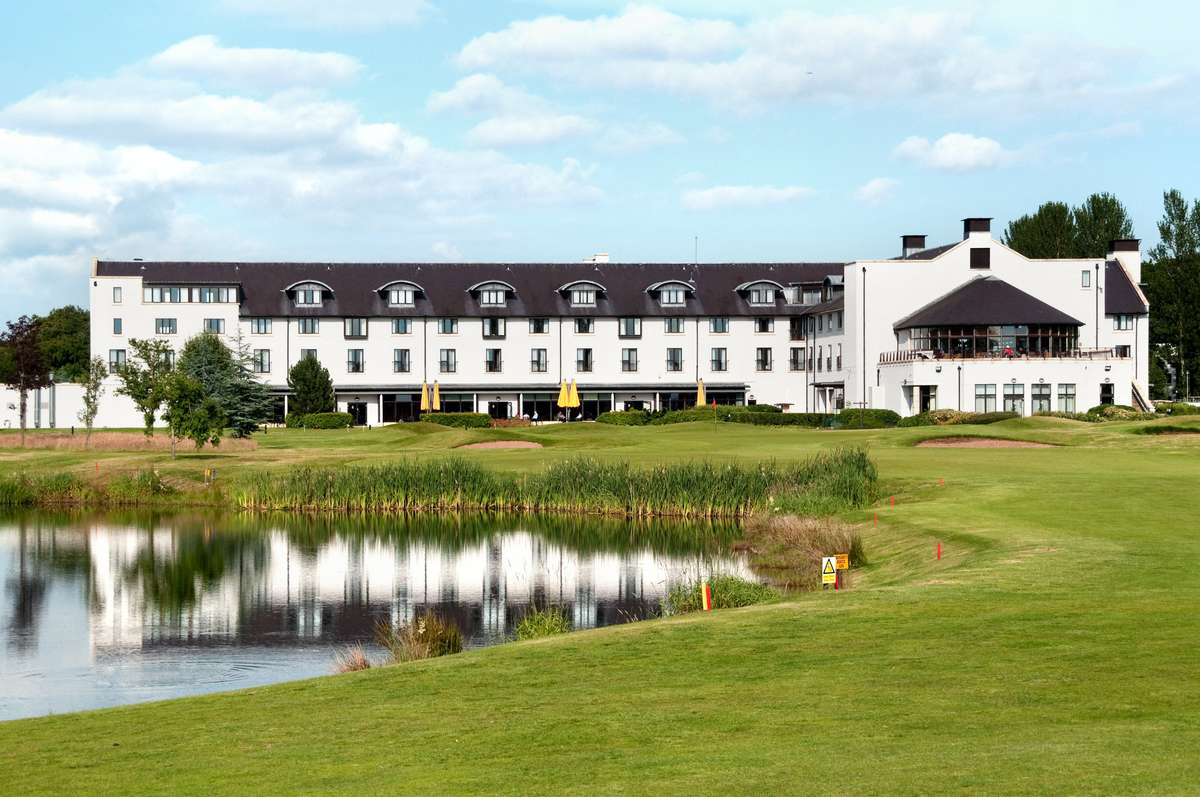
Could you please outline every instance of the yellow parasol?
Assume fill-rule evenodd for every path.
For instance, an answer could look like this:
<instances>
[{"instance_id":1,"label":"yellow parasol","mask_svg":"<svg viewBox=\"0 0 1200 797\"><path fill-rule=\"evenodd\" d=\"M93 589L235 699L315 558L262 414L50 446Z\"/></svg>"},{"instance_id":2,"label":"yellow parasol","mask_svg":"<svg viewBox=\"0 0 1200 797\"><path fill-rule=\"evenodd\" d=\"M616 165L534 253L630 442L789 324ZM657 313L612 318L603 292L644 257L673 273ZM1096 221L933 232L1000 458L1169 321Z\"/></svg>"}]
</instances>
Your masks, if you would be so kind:
<instances>
[{"instance_id":1,"label":"yellow parasol","mask_svg":"<svg viewBox=\"0 0 1200 797\"><path fill-rule=\"evenodd\" d=\"M705 387L702 379L698 379L697 384L697 390L696 407L704 407L706 403Z\"/></svg>"},{"instance_id":2,"label":"yellow parasol","mask_svg":"<svg viewBox=\"0 0 1200 797\"><path fill-rule=\"evenodd\" d=\"M556 403L561 408L569 407L569 391L566 379L561 382L560 390Z\"/></svg>"},{"instance_id":3,"label":"yellow parasol","mask_svg":"<svg viewBox=\"0 0 1200 797\"><path fill-rule=\"evenodd\" d=\"M431 409L434 411L441 411L441 404L439 384L435 381L432 392Z\"/></svg>"},{"instance_id":4,"label":"yellow parasol","mask_svg":"<svg viewBox=\"0 0 1200 797\"><path fill-rule=\"evenodd\" d=\"M569 388L566 406L576 408L580 406L580 400L575 380L572 378Z\"/></svg>"},{"instance_id":5,"label":"yellow parasol","mask_svg":"<svg viewBox=\"0 0 1200 797\"><path fill-rule=\"evenodd\" d=\"M429 399L428 386L424 381L421 386L420 403L419 408L421 412L428 412L430 407Z\"/></svg>"}]
</instances>

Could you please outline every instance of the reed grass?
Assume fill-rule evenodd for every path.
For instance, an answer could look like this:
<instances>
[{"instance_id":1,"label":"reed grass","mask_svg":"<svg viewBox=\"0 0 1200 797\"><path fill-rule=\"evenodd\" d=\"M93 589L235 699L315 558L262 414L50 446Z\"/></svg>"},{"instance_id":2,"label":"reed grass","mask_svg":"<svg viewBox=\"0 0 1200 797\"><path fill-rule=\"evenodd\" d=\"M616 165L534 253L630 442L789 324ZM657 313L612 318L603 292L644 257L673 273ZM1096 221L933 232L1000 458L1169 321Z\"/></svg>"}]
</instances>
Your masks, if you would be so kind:
<instances>
[{"instance_id":1,"label":"reed grass","mask_svg":"<svg viewBox=\"0 0 1200 797\"><path fill-rule=\"evenodd\" d=\"M714 575L707 579L687 582L675 585L669 589L663 601L663 614L667 616L703 610L702 586L706 581L711 589L713 609L733 608L768 602L779 598L781 593L766 584L732 575Z\"/></svg>"},{"instance_id":2,"label":"reed grass","mask_svg":"<svg viewBox=\"0 0 1200 797\"><path fill-rule=\"evenodd\" d=\"M397 663L438 657L458 653L464 649L461 631L454 622L430 612L415 617L411 623L397 626L389 622L377 622L375 629L375 642L389 652L392 663Z\"/></svg>"},{"instance_id":3,"label":"reed grass","mask_svg":"<svg viewBox=\"0 0 1200 797\"><path fill-rule=\"evenodd\" d=\"M515 630L516 638L519 641L534 639L567 633L572 630L572 624L564 609L560 607L547 607L543 609L535 608L527 613L518 623Z\"/></svg>"},{"instance_id":4,"label":"reed grass","mask_svg":"<svg viewBox=\"0 0 1200 797\"><path fill-rule=\"evenodd\" d=\"M745 527L745 543L740 547L747 551L751 567L778 588L791 591L815 590L821 586L820 569L822 557L847 554L852 569L867 565L867 558L858 528L834 519L809 517L760 515L752 519Z\"/></svg>"},{"instance_id":5,"label":"reed grass","mask_svg":"<svg viewBox=\"0 0 1200 797\"><path fill-rule=\"evenodd\" d=\"M340 674L370 669L372 664L361 642L348 646L334 654L334 673Z\"/></svg>"},{"instance_id":6,"label":"reed grass","mask_svg":"<svg viewBox=\"0 0 1200 797\"><path fill-rule=\"evenodd\" d=\"M178 491L162 479L156 470L145 470L117 475L105 484L91 483L71 473L65 472L46 474L17 474L0 477L0 506L7 507L113 506L130 506L161 503L165 500L174 501Z\"/></svg>"},{"instance_id":7,"label":"reed grass","mask_svg":"<svg viewBox=\"0 0 1200 797\"><path fill-rule=\"evenodd\" d=\"M605 462L584 458L560 461L526 474L501 473L464 459L442 459L346 468L303 467L282 472L252 474L234 488L234 499L241 507L258 510L291 510L365 512L464 511L560 512L623 515L629 517L741 517L776 506L827 513L866 506L875 498L877 475L874 465L863 449L847 448L821 453L802 463L765 462L755 466L688 462L641 468L622 462Z\"/></svg>"},{"instance_id":8,"label":"reed grass","mask_svg":"<svg viewBox=\"0 0 1200 797\"><path fill-rule=\"evenodd\" d=\"M72 433L67 431L38 433L26 436L24 449L115 451L171 451L170 437L161 432L149 437L142 432L99 431L93 432L89 443L83 430ZM220 448L222 452L243 452L258 449L257 441L249 438L229 438L222 438ZM19 447L19 438L12 434L0 434L0 448Z\"/></svg>"}]
</instances>

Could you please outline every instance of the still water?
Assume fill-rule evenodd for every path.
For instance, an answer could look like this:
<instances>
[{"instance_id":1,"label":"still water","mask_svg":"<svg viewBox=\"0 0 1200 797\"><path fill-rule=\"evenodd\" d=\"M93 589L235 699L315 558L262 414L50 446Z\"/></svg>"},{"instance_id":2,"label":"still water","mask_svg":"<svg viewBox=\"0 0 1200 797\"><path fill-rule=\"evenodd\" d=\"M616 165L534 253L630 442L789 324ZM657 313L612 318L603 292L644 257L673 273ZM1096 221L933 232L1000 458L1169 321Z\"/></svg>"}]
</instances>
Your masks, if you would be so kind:
<instances>
[{"instance_id":1,"label":"still water","mask_svg":"<svg viewBox=\"0 0 1200 797\"><path fill-rule=\"evenodd\" d=\"M65 712L252 686L331 673L334 653L349 643L370 642L376 621L402 623L430 609L456 621L469 648L511 640L516 624L531 606L560 606L579 630L654 616L671 584L716 572L746 574L744 563L725 551L736 530L730 526L645 524L609 520L484 517L363 518L259 515L66 514L30 512L0 516L0 720Z\"/></svg>"}]
</instances>

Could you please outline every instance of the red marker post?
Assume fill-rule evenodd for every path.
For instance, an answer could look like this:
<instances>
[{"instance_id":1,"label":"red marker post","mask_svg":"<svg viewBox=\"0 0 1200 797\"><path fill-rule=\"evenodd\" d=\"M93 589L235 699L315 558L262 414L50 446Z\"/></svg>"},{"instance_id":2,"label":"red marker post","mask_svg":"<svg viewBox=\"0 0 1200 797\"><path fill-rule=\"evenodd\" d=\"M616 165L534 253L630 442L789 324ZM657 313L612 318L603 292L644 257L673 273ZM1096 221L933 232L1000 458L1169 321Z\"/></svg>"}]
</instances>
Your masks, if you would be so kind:
<instances>
[{"instance_id":1,"label":"red marker post","mask_svg":"<svg viewBox=\"0 0 1200 797\"><path fill-rule=\"evenodd\" d=\"M937 544L936 555L938 561L940 561L942 557L942 546L939 540Z\"/></svg>"},{"instance_id":2,"label":"red marker post","mask_svg":"<svg viewBox=\"0 0 1200 797\"><path fill-rule=\"evenodd\" d=\"M702 583L701 587L703 611L709 612L713 610L712 590L710 585L707 581Z\"/></svg>"}]
</instances>

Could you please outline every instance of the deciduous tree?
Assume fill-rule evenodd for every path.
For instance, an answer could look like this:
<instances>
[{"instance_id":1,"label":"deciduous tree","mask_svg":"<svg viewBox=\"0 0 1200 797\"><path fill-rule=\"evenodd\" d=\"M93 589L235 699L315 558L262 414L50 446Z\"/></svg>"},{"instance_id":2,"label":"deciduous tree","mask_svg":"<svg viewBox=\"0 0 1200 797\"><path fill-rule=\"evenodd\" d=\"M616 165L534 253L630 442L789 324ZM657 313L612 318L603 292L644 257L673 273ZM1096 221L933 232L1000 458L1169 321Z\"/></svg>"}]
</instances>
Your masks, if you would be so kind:
<instances>
[{"instance_id":1,"label":"deciduous tree","mask_svg":"<svg viewBox=\"0 0 1200 797\"><path fill-rule=\"evenodd\" d=\"M163 340L133 338L128 342L134 356L116 370L120 383L115 392L129 397L143 416L145 435L152 436L156 414L164 403L167 386L173 371L173 351L169 343Z\"/></svg>"},{"instance_id":2,"label":"deciduous tree","mask_svg":"<svg viewBox=\"0 0 1200 797\"><path fill-rule=\"evenodd\" d=\"M83 389L82 400L83 405L78 414L78 418L85 427L85 446L90 446L90 438L99 408L99 403L104 391L104 381L108 373L104 359L96 357L90 361L88 370L82 382Z\"/></svg>"},{"instance_id":3,"label":"deciduous tree","mask_svg":"<svg viewBox=\"0 0 1200 797\"><path fill-rule=\"evenodd\" d=\"M57 382L79 382L86 377L89 369L90 347L90 317L89 312L73 304L55 309L39 320L39 342L48 367Z\"/></svg>"},{"instance_id":4,"label":"deciduous tree","mask_svg":"<svg viewBox=\"0 0 1200 797\"><path fill-rule=\"evenodd\" d=\"M20 445L24 447L27 424L27 413L28 393L33 390L46 387L50 384L50 372L39 342L39 323L36 317L25 315L14 321L8 321L6 330L0 336L0 345L6 353L0 362L0 381L18 392L20 433Z\"/></svg>"},{"instance_id":5,"label":"deciduous tree","mask_svg":"<svg viewBox=\"0 0 1200 797\"><path fill-rule=\"evenodd\" d=\"M1077 231L1071 208L1066 203L1050 201L1043 204L1032 214L1025 215L1010 222L1006 230L1003 241L1008 246L1029 258L1072 258L1077 248Z\"/></svg>"},{"instance_id":6,"label":"deciduous tree","mask_svg":"<svg viewBox=\"0 0 1200 797\"><path fill-rule=\"evenodd\" d=\"M215 446L219 445L221 433L227 421L216 401L205 393L204 387L196 380L180 372L173 372L166 377L163 392L163 419L167 426L171 444L172 457L176 457L176 440L191 439L199 449L207 442Z\"/></svg>"}]
</instances>

